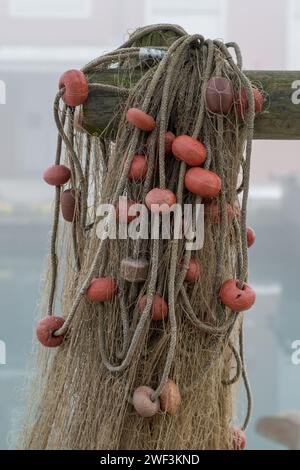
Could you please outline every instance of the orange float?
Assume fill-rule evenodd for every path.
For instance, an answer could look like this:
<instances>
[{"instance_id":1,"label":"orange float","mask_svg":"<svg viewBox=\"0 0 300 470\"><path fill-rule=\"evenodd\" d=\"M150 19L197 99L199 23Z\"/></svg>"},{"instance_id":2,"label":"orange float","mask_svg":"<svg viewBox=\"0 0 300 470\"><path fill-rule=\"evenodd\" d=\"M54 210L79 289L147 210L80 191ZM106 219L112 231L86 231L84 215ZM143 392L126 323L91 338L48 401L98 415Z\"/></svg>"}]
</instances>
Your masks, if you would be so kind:
<instances>
[{"instance_id":1,"label":"orange float","mask_svg":"<svg viewBox=\"0 0 300 470\"><path fill-rule=\"evenodd\" d=\"M129 223L133 220L139 215L137 214L133 215L129 215L129 211L130 207L136 204L136 202L130 199L127 199L121 198L118 203L116 207L116 217L118 221L124 224Z\"/></svg>"},{"instance_id":2,"label":"orange float","mask_svg":"<svg viewBox=\"0 0 300 470\"><path fill-rule=\"evenodd\" d=\"M247 245L249 249L255 242L256 236L256 235L254 230L250 227L248 227L247 230Z\"/></svg>"},{"instance_id":3,"label":"orange float","mask_svg":"<svg viewBox=\"0 0 300 470\"><path fill-rule=\"evenodd\" d=\"M156 294L156 295L153 296L153 299L151 311L151 316L152 320L157 321L163 320L167 315L168 313L168 306L165 300L160 296ZM140 313L142 313L143 312L147 302L147 297L145 294L139 301L139 305L138 303Z\"/></svg>"},{"instance_id":4,"label":"orange float","mask_svg":"<svg viewBox=\"0 0 300 470\"><path fill-rule=\"evenodd\" d=\"M126 119L128 123L134 126L143 131L148 132L152 131L155 127L156 125L155 121L152 116L149 115L141 110L137 108L129 108L126 114Z\"/></svg>"},{"instance_id":5,"label":"orange float","mask_svg":"<svg viewBox=\"0 0 300 470\"><path fill-rule=\"evenodd\" d=\"M109 277L98 277L92 279L91 283L86 293L87 298L92 301L96 301L101 302L108 301L112 300L115 295L117 291L117 286L116 282L113 278Z\"/></svg>"},{"instance_id":6,"label":"orange float","mask_svg":"<svg viewBox=\"0 0 300 470\"><path fill-rule=\"evenodd\" d=\"M180 160L184 161L187 165L192 166L199 166L203 164L206 159L207 153L205 146L199 141L187 135L181 135L176 137L172 145L172 152L175 157Z\"/></svg>"},{"instance_id":7,"label":"orange float","mask_svg":"<svg viewBox=\"0 0 300 470\"><path fill-rule=\"evenodd\" d=\"M174 381L170 379L168 379L159 397L161 410L170 414L175 415L180 407L181 403L181 395L178 387Z\"/></svg>"},{"instance_id":8,"label":"orange float","mask_svg":"<svg viewBox=\"0 0 300 470\"><path fill-rule=\"evenodd\" d=\"M190 283L194 283L199 279L201 272L201 266L199 262L194 258L191 258L189 262L189 265L186 273L185 280L186 282Z\"/></svg>"},{"instance_id":9,"label":"orange float","mask_svg":"<svg viewBox=\"0 0 300 470\"><path fill-rule=\"evenodd\" d=\"M204 168L194 167L196 168L191 168L186 172L185 179L185 185L188 190L193 193L205 198L212 198L218 195L221 189L221 180L217 174L209 170L203 169Z\"/></svg>"},{"instance_id":10,"label":"orange float","mask_svg":"<svg viewBox=\"0 0 300 470\"><path fill-rule=\"evenodd\" d=\"M165 154L167 155L171 153L172 153L172 144L174 140L176 137L174 133L170 131L167 131L165 134L164 142L165 150ZM157 146L158 148L160 138L158 134L157 139ZM148 147L150 144L150 136L147 143Z\"/></svg>"},{"instance_id":11,"label":"orange float","mask_svg":"<svg viewBox=\"0 0 300 470\"><path fill-rule=\"evenodd\" d=\"M42 345L50 348L57 347L62 344L65 334L58 336L54 336L54 332L60 329L63 325L65 321L62 317L53 316L49 315L38 321L36 328L36 334L37 338Z\"/></svg>"},{"instance_id":12,"label":"orange float","mask_svg":"<svg viewBox=\"0 0 300 470\"><path fill-rule=\"evenodd\" d=\"M208 202L205 202L204 207L204 213L205 217L207 217L209 221L215 224L216 224L220 223L221 217L221 210L220 205L218 201L212 201ZM232 221L234 216L235 213L239 219L240 216L240 210L238 206L235 206L234 210L233 208L228 202L227 205L227 218L229 225Z\"/></svg>"},{"instance_id":13,"label":"orange float","mask_svg":"<svg viewBox=\"0 0 300 470\"><path fill-rule=\"evenodd\" d=\"M64 165L53 165L48 168L44 171L43 177L44 181L50 185L57 186L63 185L64 184L68 182L71 176L71 172L70 172L69 168Z\"/></svg>"},{"instance_id":14,"label":"orange float","mask_svg":"<svg viewBox=\"0 0 300 470\"><path fill-rule=\"evenodd\" d=\"M245 88L242 88L236 102L236 112L238 116L244 118L245 113L248 107L248 100L247 93ZM253 92L255 108L255 114L259 114L262 111L264 102L264 98L260 91L256 88L253 88Z\"/></svg>"},{"instance_id":15,"label":"orange float","mask_svg":"<svg viewBox=\"0 0 300 470\"><path fill-rule=\"evenodd\" d=\"M167 131L165 135L165 152L166 154L170 154L172 151L172 145L176 137L173 132L169 131Z\"/></svg>"},{"instance_id":16,"label":"orange float","mask_svg":"<svg viewBox=\"0 0 300 470\"><path fill-rule=\"evenodd\" d=\"M167 189L154 188L146 194L145 202L148 209L155 213L165 213L169 212L172 205L176 203L176 196L171 190Z\"/></svg>"},{"instance_id":17,"label":"orange float","mask_svg":"<svg viewBox=\"0 0 300 470\"><path fill-rule=\"evenodd\" d=\"M222 284L219 294L222 303L234 311L239 312L247 310L251 308L255 301L256 297L254 290L246 283L244 283L242 288L238 287L239 281L236 279L229 279Z\"/></svg>"},{"instance_id":18,"label":"orange float","mask_svg":"<svg viewBox=\"0 0 300 470\"><path fill-rule=\"evenodd\" d=\"M253 90L255 105L255 113L258 114L262 111L264 102L264 98L260 91L256 88L253 89Z\"/></svg>"},{"instance_id":19,"label":"orange float","mask_svg":"<svg viewBox=\"0 0 300 470\"><path fill-rule=\"evenodd\" d=\"M129 170L128 174L128 178L134 180L142 180L146 177L147 173L148 165L148 160L146 156L137 154L133 156L131 164ZM125 161L124 159L124 163L125 165Z\"/></svg>"},{"instance_id":20,"label":"orange float","mask_svg":"<svg viewBox=\"0 0 300 470\"><path fill-rule=\"evenodd\" d=\"M65 88L65 91L62 97L63 101L69 106L75 107L80 105L84 103L88 96L89 91L89 87L88 82L84 73L79 70L71 70L67 71L60 77L59 84L59 89Z\"/></svg>"}]
</instances>

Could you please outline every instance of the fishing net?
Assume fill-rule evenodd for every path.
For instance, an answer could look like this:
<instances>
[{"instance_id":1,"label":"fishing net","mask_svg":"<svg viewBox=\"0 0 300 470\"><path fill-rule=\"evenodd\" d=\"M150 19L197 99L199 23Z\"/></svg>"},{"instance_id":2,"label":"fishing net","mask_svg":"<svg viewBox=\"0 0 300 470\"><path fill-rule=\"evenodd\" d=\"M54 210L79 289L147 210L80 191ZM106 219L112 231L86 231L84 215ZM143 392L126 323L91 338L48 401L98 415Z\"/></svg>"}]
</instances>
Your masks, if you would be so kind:
<instances>
[{"instance_id":1,"label":"fishing net","mask_svg":"<svg viewBox=\"0 0 300 470\"><path fill-rule=\"evenodd\" d=\"M56 185L51 248L43 298L40 307L41 315L57 315L63 319L52 337L64 339L60 347L53 349L37 345L35 375L30 390L28 407L18 448L39 449L231 449L239 447L238 438L248 425L251 409L251 397L243 355L243 314L225 305L218 294L224 281L234 279L242 293L248 274L248 256L246 219L252 137L256 103L252 85L243 72L241 54L237 44L205 39L200 35L188 35L182 28L172 25L155 25L137 29L123 46L94 60L81 70L89 82L89 101L96 92L117 96L122 104L110 121L118 121L116 133L86 131L84 106L75 108L64 103L65 86L60 89L55 99L54 114L58 130L56 165L65 164L72 174L66 186ZM204 207L204 243L201 249L189 249L194 237L174 237L176 223L182 219L182 215L170 213L171 237L144 238L122 237L118 226L115 238L102 236L113 218L99 210L105 203L118 208L117 214L120 219L122 201L144 204L152 189L169 190L175 197L178 205L192 207L191 227L195 229L197 208ZM176 136L188 136L202 143L207 151L203 167L220 177L221 189L214 198L204 197L187 190L185 177L190 166L166 149L166 135L170 131ZM213 77L222 77L230 84L232 104L228 112L215 112L209 104L207 91ZM86 294L95 279L108 279L114 289L108 301L94 301ZM146 405L159 407L151 417L142 417L134 400L134 392L142 386L151 387ZM128 109L138 109L155 120L155 128L149 133L128 122ZM244 422L236 429L234 404L240 378L245 384L246 409ZM136 155L145 156L146 168L143 178L128 177ZM119 83L96 82L98 75L118 69ZM150 60L144 60L141 53L149 43L152 47ZM153 37L164 39L167 33L172 36L169 42L153 44ZM153 317L154 298L159 302L159 320ZM191 266L196 266L197 276L190 283L188 273ZM149 211L161 227L164 214ZM136 274L138 266L143 268L144 278L127 280ZM63 211L67 222L60 216L63 197L69 197ZM127 229L138 220L133 215L125 224ZM247 105L241 110L241 102L246 99Z\"/></svg>"}]
</instances>

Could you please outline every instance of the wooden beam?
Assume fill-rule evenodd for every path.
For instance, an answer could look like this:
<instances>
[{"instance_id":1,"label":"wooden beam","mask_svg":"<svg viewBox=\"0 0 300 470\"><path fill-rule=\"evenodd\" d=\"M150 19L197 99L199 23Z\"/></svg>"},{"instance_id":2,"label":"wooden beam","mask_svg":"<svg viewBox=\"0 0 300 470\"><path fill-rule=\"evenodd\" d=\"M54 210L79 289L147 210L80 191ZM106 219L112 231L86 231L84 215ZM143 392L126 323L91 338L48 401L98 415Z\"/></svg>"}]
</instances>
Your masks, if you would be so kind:
<instances>
[{"instance_id":1,"label":"wooden beam","mask_svg":"<svg viewBox=\"0 0 300 470\"><path fill-rule=\"evenodd\" d=\"M261 83L263 90L267 93L268 98L264 108L264 112L255 119L255 131L254 138L258 139L275 140L300 140L300 71L246 71L245 73L253 83Z\"/></svg>"},{"instance_id":2,"label":"wooden beam","mask_svg":"<svg viewBox=\"0 0 300 470\"><path fill-rule=\"evenodd\" d=\"M255 139L290 140L300 140L300 103L296 104L300 99L300 72L294 71L246 71L245 73L254 84L259 83L268 96L262 114L255 119ZM124 103L124 97L114 91L105 91L93 88L90 92L88 99L83 108L83 126L91 133L110 135L113 139L116 132L120 116ZM129 74L124 69L120 70L116 68L99 72L94 72L89 77L90 83L98 83L116 85L129 88L141 78L145 70L141 68ZM297 87L299 91L297 101ZM293 93L296 99L292 100Z\"/></svg>"}]
</instances>

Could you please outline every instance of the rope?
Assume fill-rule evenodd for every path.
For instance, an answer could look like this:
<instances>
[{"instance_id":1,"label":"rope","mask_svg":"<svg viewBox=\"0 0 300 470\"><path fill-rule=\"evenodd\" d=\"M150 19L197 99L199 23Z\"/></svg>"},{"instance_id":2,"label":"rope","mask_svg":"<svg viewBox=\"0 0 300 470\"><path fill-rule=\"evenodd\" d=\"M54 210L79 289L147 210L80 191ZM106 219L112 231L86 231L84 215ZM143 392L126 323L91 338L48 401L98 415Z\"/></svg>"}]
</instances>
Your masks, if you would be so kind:
<instances>
[{"instance_id":1,"label":"rope","mask_svg":"<svg viewBox=\"0 0 300 470\"><path fill-rule=\"evenodd\" d=\"M239 338L240 346L240 355L242 367L242 374L243 382L245 387L247 399L247 407L246 414L242 428L245 431L247 428L251 417L252 411L252 394L247 372L244 361L244 351L243 330L243 325L241 325L240 330Z\"/></svg>"},{"instance_id":2,"label":"rope","mask_svg":"<svg viewBox=\"0 0 300 470\"><path fill-rule=\"evenodd\" d=\"M231 350L233 355L236 362L236 372L234 376L230 379L226 381L227 380L223 380L222 383L225 386L229 386L234 384L239 380L241 376L243 371L243 367L242 362L240 356L238 352L230 340L228 345Z\"/></svg>"},{"instance_id":3,"label":"rope","mask_svg":"<svg viewBox=\"0 0 300 470\"><path fill-rule=\"evenodd\" d=\"M158 32L170 31L177 38L167 50L161 61L144 74L143 78L131 89L119 86L90 82L90 90L118 93L127 100L126 107L135 106L150 114L155 114L157 125L145 144L145 136L139 129L119 126L116 142L116 166L120 161L120 155L127 155L123 166L118 169L118 176L110 193L111 204L116 207L119 197L130 192L143 201L154 183L161 189L168 188L176 192L177 203L183 205L186 197L193 202L193 207L203 202L199 196L185 195L184 182L187 164L175 162L170 170L166 164L165 147L165 135L170 125L172 110L175 104L179 112L182 104L182 120L178 119L177 133L186 133L197 139L203 140L207 150L207 158L203 168L214 170L225 183L227 175L226 160L227 156L224 139L227 117L222 115L210 115L207 111L205 93L209 79L215 74L219 76L231 73L238 78L247 93L248 103L245 120L245 132L246 140L245 157L242 163L243 181L239 188L228 195L228 188L222 186L218 202L220 206L220 223L217 229L216 256L213 284L214 295L211 305L207 301L207 313L213 321L206 322L199 318L192 304L197 291L195 285L189 299L188 288L184 282L191 257L191 251L181 248L177 239L169 243L170 252L164 253L164 245L158 240L152 241L150 252L150 273L147 280L146 289L147 303L141 315L136 307L130 321L128 304L134 301L138 293L137 285L132 285L128 290L129 302L125 302L127 289L123 281L119 281L118 302L122 327L122 346L115 356L119 363L112 363L106 342L106 323L104 306L100 304L99 348L103 364L110 373L120 373L130 366L138 347L149 329L153 298L156 292L163 293L165 288L163 275L167 277L168 315L168 344L164 365L158 385L151 397L153 401L159 397L170 375L175 355L177 339L176 303L180 302L185 319L198 329L219 341L226 340L236 364L236 371L233 377L222 381L223 385L231 386L242 377L245 385L248 404L243 430L247 427L250 418L252 402L251 393L244 362L242 326L239 335L240 351L236 350L230 337L237 320L236 312L228 312L218 301L216 294L222 281L229 227L227 212L228 196L236 198L238 192L243 192L241 206L241 218L233 217L237 276L241 288L247 277L248 260L246 220L255 107L251 84L242 71L242 57L238 44L207 40L197 34L190 36L179 26L169 25L152 25L139 29L118 49L88 63L82 70L92 81L94 72L106 69L112 63L126 64L126 60L138 58L140 49L137 45L145 36ZM99 241L92 261L87 272L83 272L79 255L78 239L90 236L95 223L87 224L89 179L91 170L91 136L86 137L86 158L84 170L74 147L73 109L68 109L69 122L68 132L64 131L67 109L64 105L61 117L59 106L64 90L57 93L54 103L54 117L59 133L57 146L56 165L60 162L62 143L65 144L72 175L72 186L78 193L80 199L72 226L74 256L80 281L64 325L53 334L59 336L67 332L95 274L104 275L107 266L109 241L105 239ZM56 246L59 220L60 187L56 187L54 215L51 243L51 281L48 305L48 314L52 314L56 286L57 270ZM128 175L134 154L144 149L147 144L148 169L142 188L128 185ZM103 167L107 171L109 153L104 140L99 138ZM144 248L146 253L149 246L140 239L135 242L132 251L137 258ZM168 261L166 273L159 259L165 256ZM236 63L229 52L230 47L235 51ZM80 226L77 225L76 213L80 213ZM108 225L113 221L113 211L107 221ZM158 177L154 172L158 159ZM199 93L195 96L195 87L199 85ZM180 70L183 74L174 79ZM186 86L181 89L182 81Z\"/></svg>"},{"instance_id":4,"label":"rope","mask_svg":"<svg viewBox=\"0 0 300 470\"><path fill-rule=\"evenodd\" d=\"M53 315L53 308L56 285L57 272L58 264L56 250L56 244L58 232L59 219L60 203L60 199L61 187L56 185L55 192L54 213L52 229L51 237L50 250L50 258L51 262L50 269L50 289L48 302L47 315ZM55 161L55 165L59 165L61 160L62 144L62 138L59 133L57 140L57 144ZM66 106L64 106L62 114L62 124L64 127L66 116Z\"/></svg>"}]
</instances>

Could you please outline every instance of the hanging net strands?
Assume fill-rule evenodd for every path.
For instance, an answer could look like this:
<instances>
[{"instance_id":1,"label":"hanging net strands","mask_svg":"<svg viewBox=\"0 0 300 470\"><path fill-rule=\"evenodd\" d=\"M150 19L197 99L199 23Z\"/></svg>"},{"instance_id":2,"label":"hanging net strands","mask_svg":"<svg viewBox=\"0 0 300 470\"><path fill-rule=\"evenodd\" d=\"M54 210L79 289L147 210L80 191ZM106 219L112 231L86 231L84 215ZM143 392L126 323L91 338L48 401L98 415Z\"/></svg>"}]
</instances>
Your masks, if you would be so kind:
<instances>
[{"instance_id":1,"label":"hanging net strands","mask_svg":"<svg viewBox=\"0 0 300 470\"><path fill-rule=\"evenodd\" d=\"M198 34L189 35L177 25L154 25L140 28L119 48L90 62L81 70L69 70L61 77L54 103L54 118L59 132L55 164L45 171L44 180L55 188L54 214L49 261L41 304L42 318L37 324L36 374L31 387L28 408L18 446L23 449L243 449L252 403L243 350L243 313L253 305L256 296L248 281L248 249L255 241L255 232L247 226L247 206L253 133L255 116L262 111L264 96L243 73L241 52L237 44L210 40ZM97 91L120 93L125 101L116 137L90 134L84 129L83 113L85 101ZM182 227L183 212L173 210L174 206L191 208L191 228L197 228L197 210L201 207L204 214L204 242L202 248L190 248L196 235L175 237L176 227ZM165 217L169 217L170 237L150 237L152 226L146 223L147 237L123 236L124 232L138 230L143 212L162 229ZM235 398L240 380L245 384L245 419L235 428ZM97 72L119 67L122 76L118 84L94 83ZM115 237L102 236L116 219L118 223ZM140 79L131 86L130 75L143 68Z\"/></svg>"}]
</instances>

